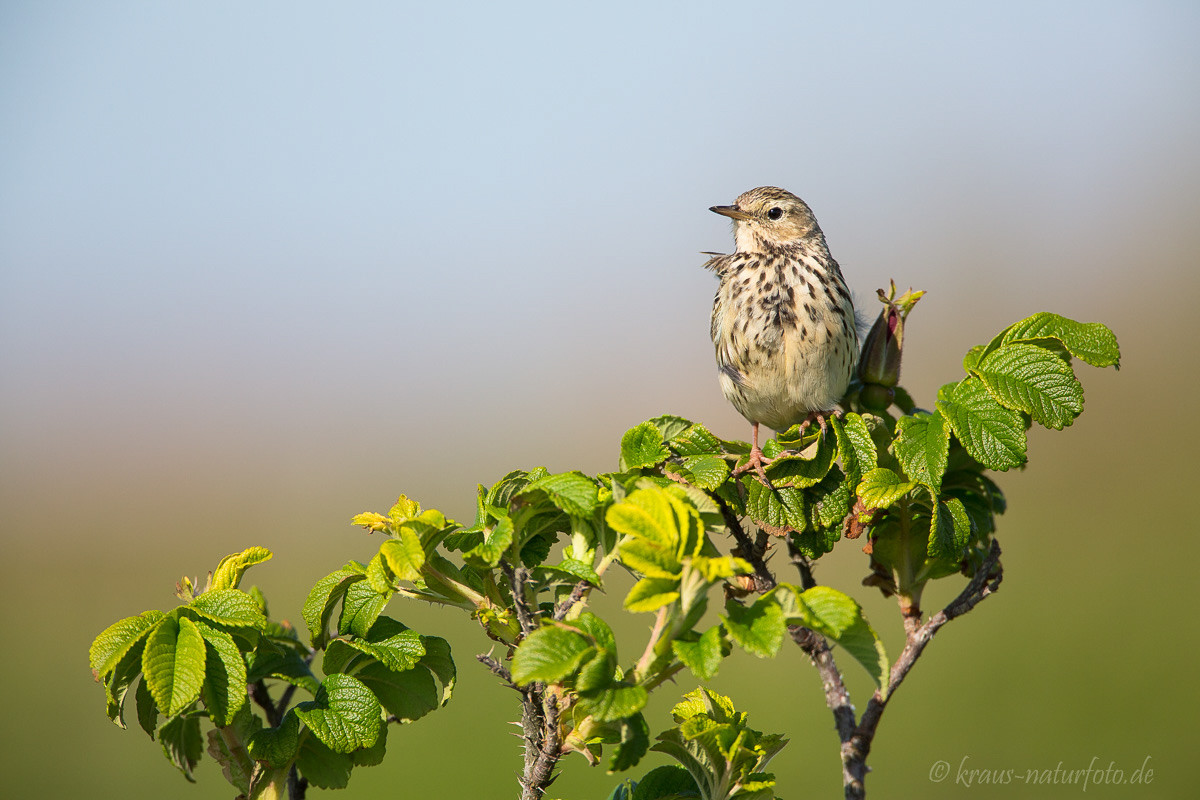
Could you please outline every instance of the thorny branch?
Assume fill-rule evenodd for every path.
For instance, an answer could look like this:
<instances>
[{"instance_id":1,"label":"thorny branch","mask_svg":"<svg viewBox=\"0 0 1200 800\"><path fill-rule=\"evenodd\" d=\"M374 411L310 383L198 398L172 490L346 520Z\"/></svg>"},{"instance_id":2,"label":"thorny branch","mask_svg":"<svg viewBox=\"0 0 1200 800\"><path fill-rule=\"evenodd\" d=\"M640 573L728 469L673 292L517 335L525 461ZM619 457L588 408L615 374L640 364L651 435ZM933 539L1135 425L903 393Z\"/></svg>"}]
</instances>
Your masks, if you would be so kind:
<instances>
[{"instance_id":1,"label":"thorny branch","mask_svg":"<svg viewBox=\"0 0 1200 800\"><path fill-rule=\"evenodd\" d=\"M984 599L997 591L1003 576L1000 560L1001 548L994 538L989 552L971 580L959 595L942 610L933 615L923 624L912 624L906 616L906 645L891 668L886 691L876 690L859 720L855 721L855 712L841 674L824 637L803 626L790 626L789 631L793 639L810 658L821 677L827 704L833 714L841 745L844 790L846 800L860 800L865 797L864 781L867 770L866 762L877 728L888 702L938 630L949 621L968 612ZM797 554L792 553L803 578L812 579L807 570L807 562L796 559Z\"/></svg>"}]
</instances>

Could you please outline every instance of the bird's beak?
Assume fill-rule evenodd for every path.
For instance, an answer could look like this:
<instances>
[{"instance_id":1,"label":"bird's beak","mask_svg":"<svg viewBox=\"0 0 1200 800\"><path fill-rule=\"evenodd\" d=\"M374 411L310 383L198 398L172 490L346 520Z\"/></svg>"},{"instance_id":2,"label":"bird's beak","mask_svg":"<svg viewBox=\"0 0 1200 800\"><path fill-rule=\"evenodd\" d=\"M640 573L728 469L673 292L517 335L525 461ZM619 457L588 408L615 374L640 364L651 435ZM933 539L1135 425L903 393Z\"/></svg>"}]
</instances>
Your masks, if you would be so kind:
<instances>
[{"instance_id":1,"label":"bird's beak","mask_svg":"<svg viewBox=\"0 0 1200 800\"><path fill-rule=\"evenodd\" d=\"M742 211L736 206L712 206L709 210L718 214L729 217L735 220L747 220L752 219L750 215Z\"/></svg>"}]
</instances>

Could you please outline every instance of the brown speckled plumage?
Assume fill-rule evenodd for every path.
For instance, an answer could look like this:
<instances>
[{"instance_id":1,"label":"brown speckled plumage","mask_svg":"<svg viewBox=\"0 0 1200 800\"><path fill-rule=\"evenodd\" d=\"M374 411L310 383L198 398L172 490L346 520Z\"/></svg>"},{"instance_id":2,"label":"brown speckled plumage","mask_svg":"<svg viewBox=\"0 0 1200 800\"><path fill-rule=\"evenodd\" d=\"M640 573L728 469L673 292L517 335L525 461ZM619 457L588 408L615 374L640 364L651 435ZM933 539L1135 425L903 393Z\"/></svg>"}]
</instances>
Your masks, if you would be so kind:
<instances>
[{"instance_id":1,"label":"brown speckled plumage","mask_svg":"<svg viewBox=\"0 0 1200 800\"><path fill-rule=\"evenodd\" d=\"M852 301L837 263L830 255L822 232L810 208L797 196L776 187L759 187L740 195L732 206L718 206L711 209L734 220L736 252L711 258L705 265L721 279L713 305L711 327L721 387L726 398L754 427L754 451L749 465L766 481L761 465L766 463L756 443L759 423L778 431L814 418L826 416L837 405L849 384L858 354L858 340Z\"/></svg>"}]
</instances>

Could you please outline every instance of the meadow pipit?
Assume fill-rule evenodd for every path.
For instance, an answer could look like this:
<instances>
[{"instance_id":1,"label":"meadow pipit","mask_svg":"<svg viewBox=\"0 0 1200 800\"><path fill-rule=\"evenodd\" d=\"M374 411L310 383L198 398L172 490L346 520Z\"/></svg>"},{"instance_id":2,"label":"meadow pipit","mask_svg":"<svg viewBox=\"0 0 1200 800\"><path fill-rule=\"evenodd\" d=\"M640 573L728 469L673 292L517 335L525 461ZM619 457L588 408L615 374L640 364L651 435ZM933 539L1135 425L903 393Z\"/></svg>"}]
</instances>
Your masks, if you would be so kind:
<instances>
[{"instance_id":1,"label":"meadow pipit","mask_svg":"<svg viewBox=\"0 0 1200 800\"><path fill-rule=\"evenodd\" d=\"M736 253L712 257L705 265L721 279L714 301L711 324L720 384L725 397L752 425L752 448L748 462L736 469L734 475L753 469L766 486L770 486L763 467L770 462L758 446L759 423L779 431L818 420L822 429L848 387L858 354L858 337L851 297L836 261L831 257L823 234L809 206L797 196L776 187L758 187L740 195L732 206L714 206L709 210L733 219Z\"/></svg>"}]
</instances>

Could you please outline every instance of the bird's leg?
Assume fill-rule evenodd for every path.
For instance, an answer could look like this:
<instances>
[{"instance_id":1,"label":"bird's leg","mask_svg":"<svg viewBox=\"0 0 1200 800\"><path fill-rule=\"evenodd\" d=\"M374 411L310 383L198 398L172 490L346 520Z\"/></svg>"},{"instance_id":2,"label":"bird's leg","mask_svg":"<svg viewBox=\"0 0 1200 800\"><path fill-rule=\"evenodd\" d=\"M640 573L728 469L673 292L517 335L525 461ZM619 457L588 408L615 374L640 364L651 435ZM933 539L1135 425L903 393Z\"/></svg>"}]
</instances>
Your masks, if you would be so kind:
<instances>
[{"instance_id":1,"label":"bird's leg","mask_svg":"<svg viewBox=\"0 0 1200 800\"><path fill-rule=\"evenodd\" d=\"M748 471L753 470L759 478L763 485L770 489L775 490L765 474L764 466L770 464L773 459L765 457L758 443L759 423L752 422L752 448L747 462L735 468L731 475L735 477Z\"/></svg>"}]
</instances>

